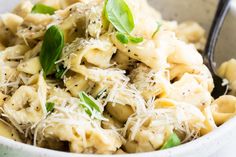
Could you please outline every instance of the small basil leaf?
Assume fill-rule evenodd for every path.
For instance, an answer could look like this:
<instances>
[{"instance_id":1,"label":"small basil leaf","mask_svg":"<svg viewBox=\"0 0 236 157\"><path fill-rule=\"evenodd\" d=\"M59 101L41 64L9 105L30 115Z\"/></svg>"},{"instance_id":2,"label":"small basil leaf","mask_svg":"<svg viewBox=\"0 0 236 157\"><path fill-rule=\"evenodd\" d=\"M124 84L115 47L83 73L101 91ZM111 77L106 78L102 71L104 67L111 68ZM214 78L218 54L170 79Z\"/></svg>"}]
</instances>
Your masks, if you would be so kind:
<instances>
[{"instance_id":1,"label":"small basil leaf","mask_svg":"<svg viewBox=\"0 0 236 157\"><path fill-rule=\"evenodd\" d=\"M94 110L98 112L101 113L100 107L96 104L96 100L92 97L88 95L85 92L81 92L79 93L79 98L80 98L81 102L85 103L81 105L83 106L83 108L85 108L86 113L88 113L91 116L92 115L91 110ZM90 109L88 109L88 106ZM86 104L85 106L84 104Z\"/></svg>"},{"instance_id":2,"label":"small basil leaf","mask_svg":"<svg viewBox=\"0 0 236 157\"><path fill-rule=\"evenodd\" d=\"M174 133L170 135L170 136L161 148L161 150L166 149L177 146L181 144L181 142L178 136L176 136L178 135Z\"/></svg>"},{"instance_id":3,"label":"small basil leaf","mask_svg":"<svg viewBox=\"0 0 236 157\"><path fill-rule=\"evenodd\" d=\"M60 58L64 45L64 36L62 31L56 26L51 26L46 32L44 38L42 47L40 53L40 62L42 66L44 73L45 77L46 76L52 73L55 69L55 62Z\"/></svg>"},{"instance_id":4,"label":"small basil leaf","mask_svg":"<svg viewBox=\"0 0 236 157\"><path fill-rule=\"evenodd\" d=\"M124 44L128 44L129 39L128 39L127 35L126 35L122 33L118 33L117 32L116 37L120 42Z\"/></svg>"},{"instance_id":5,"label":"small basil leaf","mask_svg":"<svg viewBox=\"0 0 236 157\"><path fill-rule=\"evenodd\" d=\"M134 21L132 13L129 7L124 0L108 0L106 4L105 15L108 20L119 32L123 33L127 33L127 34L131 33L134 28Z\"/></svg>"},{"instance_id":6,"label":"small basil leaf","mask_svg":"<svg viewBox=\"0 0 236 157\"><path fill-rule=\"evenodd\" d=\"M46 105L46 109L48 113L53 111L54 109L55 104L51 102L47 102Z\"/></svg>"},{"instance_id":7,"label":"small basil leaf","mask_svg":"<svg viewBox=\"0 0 236 157\"><path fill-rule=\"evenodd\" d=\"M65 74L66 69L62 66L64 65L60 65L56 71L55 75L56 79L62 79Z\"/></svg>"},{"instance_id":8,"label":"small basil leaf","mask_svg":"<svg viewBox=\"0 0 236 157\"><path fill-rule=\"evenodd\" d=\"M156 34L157 34L160 29L162 25L161 23L157 22L157 27L155 32L153 33L152 38L154 38Z\"/></svg>"},{"instance_id":9,"label":"small basil leaf","mask_svg":"<svg viewBox=\"0 0 236 157\"><path fill-rule=\"evenodd\" d=\"M33 7L31 12L34 13L46 14L53 15L55 13L56 9L53 8L45 5L43 4L37 3L39 4L35 4Z\"/></svg>"},{"instance_id":10,"label":"small basil leaf","mask_svg":"<svg viewBox=\"0 0 236 157\"><path fill-rule=\"evenodd\" d=\"M139 43L143 42L143 38L141 37L135 37L129 36L129 41L131 41L131 42L136 44Z\"/></svg>"}]
</instances>

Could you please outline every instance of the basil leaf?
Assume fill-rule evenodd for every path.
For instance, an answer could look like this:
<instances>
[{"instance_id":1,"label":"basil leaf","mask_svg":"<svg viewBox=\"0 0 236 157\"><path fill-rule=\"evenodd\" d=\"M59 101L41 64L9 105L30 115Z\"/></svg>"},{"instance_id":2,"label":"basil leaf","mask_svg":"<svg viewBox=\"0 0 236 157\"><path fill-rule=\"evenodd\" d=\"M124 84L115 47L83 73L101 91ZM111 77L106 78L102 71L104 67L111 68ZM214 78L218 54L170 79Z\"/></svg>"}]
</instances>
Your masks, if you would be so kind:
<instances>
[{"instance_id":1,"label":"basil leaf","mask_svg":"<svg viewBox=\"0 0 236 157\"><path fill-rule=\"evenodd\" d=\"M152 38L154 38L154 37L158 32L160 29L160 27L163 25L161 23L157 22L157 28L155 32L153 33Z\"/></svg>"},{"instance_id":2,"label":"basil leaf","mask_svg":"<svg viewBox=\"0 0 236 157\"><path fill-rule=\"evenodd\" d=\"M54 109L55 104L51 102L47 102L46 105L46 109L48 113L53 111Z\"/></svg>"},{"instance_id":3,"label":"basil leaf","mask_svg":"<svg viewBox=\"0 0 236 157\"><path fill-rule=\"evenodd\" d=\"M116 37L120 42L124 44L128 44L129 39L128 39L127 35L126 35L122 33L118 33L117 32Z\"/></svg>"},{"instance_id":4,"label":"basil leaf","mask_svg":"<svg viewBox=\"0 0 236 157\"><path fill-rule=\"evenodd\" d=\"M56 79L62 79L65 74L66 69L62 66L64 65L60 65L56 71L55 75Z\"/></svg>"},{"instance_id":5,"label":"basil leaf","mask_svg":"<svg viewBox=\"0 0 236 157\"><path fill-rule=\"evenodd\" d=\"M131 33L134 28L134 21L132 13L130 9L124 0L108 0L106 4L106 6L105 15L108 20L119 32L124 33Z\"/></svg>"},{"instance_id":6,"label":"basil leaf","mask_svg":"<svg viewBox=\"0 0 236 157\"><path fill-rule=\"evenodd\" d=\"M62 31L56 26L51 26L46 32L44 38L43 44L40 53L40 62L42 66L44 73L45 77L46 76L52 73L55 69L55 62L60 58L64 45L64 36Z\"/></svg>"},{"instance_id":7,"label":"basil leaf","mask_svg":"<svg viewBox=\"0 0 236 157\"><path fill-rule=\"evenodd\" d=\"M133 42L131 43L137 43L135 44L143 42L143 38L141 37L135 37L129 36L129 41Z\"/></svg>"},{"instance_id":8,"label":"basil leaf","mask_svg":"<svg viewBox=\"0 0 236 157\"><path fill-rule=\"evenodd\" d=\"M170 148L181 144L181 142L178 136L176 136L178 135L174 133L170 135L170 136L161 148L161 150Z\"/></svg>"},{"instance_id":9,"label":"basil leaf","mask_svg":"<svg viewBox=\"0 0 236 157\"><path fill-rule=\"evenodd\" d=\"M91 117L92 113L91 110L94 110L100 113L101 113L100 107L96 104L96 100L92 97L88 95L84 92L80 92L79 95L79 99L80 97L81 102L85 103L80 105L84 106L82 107L85 108L86 113L88 113Z\"/></svg>"},{"instance_id":10,"label":"basil leaf","mask_svg":"<svg viewBox=\"0 0 236 157\"><path fill-rule=\"evenodd\" d=\"M53 15L55 13L56 9L53 8L45 5L43 4L37 3L39 4L35 4L33 7L31 12L33 13L37 13L46 14Z\"/></svg>"}]
</instances>

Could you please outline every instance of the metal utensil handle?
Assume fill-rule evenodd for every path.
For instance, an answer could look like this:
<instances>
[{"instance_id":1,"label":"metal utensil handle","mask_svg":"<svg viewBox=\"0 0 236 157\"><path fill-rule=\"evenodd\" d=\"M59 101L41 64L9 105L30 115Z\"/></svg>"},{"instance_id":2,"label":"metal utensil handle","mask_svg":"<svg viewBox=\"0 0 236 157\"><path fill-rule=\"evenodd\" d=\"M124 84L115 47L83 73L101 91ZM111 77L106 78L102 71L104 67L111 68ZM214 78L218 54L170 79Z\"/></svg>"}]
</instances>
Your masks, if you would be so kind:
<instances>
[{"instance_id":1,"label":"metal utensil handle","mask_svg":"<svg viewBox=\"0 0 236 157\"><path fill-rule=\"evenodd\" d=\"M213 66L214 60L214 54L215 48L219 35L220 32L226 15L227 15L228 11L229 11L230 5L231 0L219 0L218 6L216 11L215 15L210 31L209 35L205 49L205 51L204 58L208 60L204 60L204 63L208 66L209 70L213 73L215 73L214 68L214 64Z\"/></svg>"}]
</instances>

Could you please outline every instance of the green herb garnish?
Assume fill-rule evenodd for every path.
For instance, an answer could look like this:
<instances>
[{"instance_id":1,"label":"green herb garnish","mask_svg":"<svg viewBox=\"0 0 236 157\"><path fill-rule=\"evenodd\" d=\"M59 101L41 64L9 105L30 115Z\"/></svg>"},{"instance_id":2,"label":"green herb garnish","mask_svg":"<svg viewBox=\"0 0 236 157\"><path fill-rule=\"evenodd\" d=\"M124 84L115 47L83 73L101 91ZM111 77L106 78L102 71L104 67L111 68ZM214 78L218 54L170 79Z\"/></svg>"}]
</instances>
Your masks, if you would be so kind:
<instances>
[{"instance_id":1,"label":"green herb garnish","mask_svg":"<svg viewBox=\"0 0 236 157\"><path fill-rule=\"evenodd\" d=\"M161 150L166 149L177 146L181 144L181 142L178 136L176 136L178 135L174 133L170 135L170 136L161 148Z\"/></svg>"},{"instance_id":2,"label":"green herb garnish","mask_svg":"<svg viewBox=\"0 0 236 157\"><path fill-rule=\"evenodd\" d=\"M124 33L131 33L134 28L134 21L132 13L130 9L124 0L108 0L106 3L106 10L105 15L106 17L109 21L119 32Z\"/></svg>"},{"instance_id":3,"label":"green herb garnish","mask_svg":"<svg viewBox=\"0 0 236 157\"><path fill-rule=\"evenodd\" d=\"M161 23L157 22L157 27L155 32L153 33L152 38L154 38L154 37L159 31L162 25Z\"/></svg>"},{"instance_id":4,"label":"green herb garnish","mask_svg":"<svg viewBox=\"0 0 236 157\"><path fill-rule=\"evenodd\" d=\"M56 71L55 75L56 79L62 79L65 74L66 69L65 69L63 65L62 65L58 66L58 68L56 70Z\"/></svg>"},{"instance_id":5,"label":"green herb garnish","mask_svg":"<svg viewBox=\"0 0 236 157\"><path fill-rule=\"evenodd\" d=\"M37 3L39 4L35 4L33 7L31 12L34 13L46 14L53 15L55 13L56 9L53 8L45 5L43 4Z\"/></svg>"},{"instance_id":6,"label":"green herb garnish","mask_svg":"<svg viewBox=\"0 0 236 157\"><path fill-rule=\"evenodd\" d=\"M91 96L88 95L84 92L80 92L79 95L80 101L81 99L82 104L81 104L85 110L87 114L91 116L92 115L92 111L94 111L94 110L100 113L101 113L101 109L100 108L97 104L95 99Z\"/></svg>"},{"instance_id":7,"label":"green herb garnish","mask_svg":"<svg viewBox=\"0 0 236 157\"><path fill-rule=\"evenodd\" d=\"M45 77L46 76L53 73L52 72L55 70L55 62L60 58L64 45L64 36L62 31L56 26L51 26L46 32L44 38L42 47L40 53L40 62L42 66L44 73Z\"/></svg>"},{"instance_id":8,"label":"green herb garnish","mask_svg":"<svg viewBox=\"0 0 236 157\"><path fill-rule=\"evenodd\" d=\"M131 42L136 44L142 42L143 42L143 38L141 37L135 37L129 36L129 41L131 41Z\"/></svg>"},{"instance_id":9,"label":"green herb garnish","mask_svg":"<svg viewBox=\"0 0 236 157\"><path fill-rule=\"evenodd\" d=\"M133 43L137 44L141 42L143 42L143 38L141 37L133 37L129 35L123 33L117 32L116 37L122 44L128 44L129 41Z\"/></svg>"},{"instance_id":10,"label":"green herb garnish","mask_svg":"<svg viewBox=\"0 0 236 157\"><path fill-rule=\"evenodd\" d=\"M120 33L118 32L116 35L116 37L120 42L124 44L128 44L129 40L129 39L126 34Z\"/></svg>"},{"instance_id":11,"label":"green herb garnish","mask_svg":"<svg viewBox=\"0 0 236 157\"><path fill-rule=\"evenodd\" d=\"M47 102L46 105L46 109L48 113L53 111L54 109L55 104L51 102Z\"/></svg>"},{"instance_id":12,"label":"green herb garnish","mask_svg":"<svg viewBox=\"0 0 236 157\"><path fill-rule=\"evenodd\" d=\"M126 44L130 41L133 43L139 43L143 41L143 38L141 37L132 37L130 34L133 30L135 26L134 19L131 11L129 7L124 0L106 0L105 3L104 11L105 16L110 23L115 27L118 32L116 35L116 37L121 43Z\"/></svg>"}]
</instances>

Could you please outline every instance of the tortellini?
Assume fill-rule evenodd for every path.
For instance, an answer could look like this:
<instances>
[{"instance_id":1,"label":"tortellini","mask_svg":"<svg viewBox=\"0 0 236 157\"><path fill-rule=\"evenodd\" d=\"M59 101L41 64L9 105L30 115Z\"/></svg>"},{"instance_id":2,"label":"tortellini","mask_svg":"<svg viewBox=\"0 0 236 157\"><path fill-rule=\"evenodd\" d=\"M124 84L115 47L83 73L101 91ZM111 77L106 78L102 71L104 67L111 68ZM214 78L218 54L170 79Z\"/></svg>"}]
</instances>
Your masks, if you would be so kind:
<instances>
[{"instance_id":1,"label":"tortellini","mask_svg":"<svg viewBox=\"0 0 236 157\"><path fill-rule=\"evenodd\" d=\"M219 68L218 71L219 76L223 77L221 78L225 78L230 82L228 82L230 86L231 91L232 89L231 93L235 95L236 93L236 75L234 71L235 71L236 64L236 60L234 59L232 59L228 61L223 63ZM227 85L226 83L225 85Z\"/></svg>"},{"instance_id":2,"label":"tortellini","mask_svg":"<svg viewBox=\"0 0 236 157\"><path fill-rule=\"evenodd\" d=\"M41 69L41 65L39 59L39 57L34 57L36 58L32 58L26 61L21 63L17 66L17 70L23 72L30 74L33 74L31 75L39 73Z\"/></svg>"},{"instance_id":3,"label":"tortellini","mask_svg":"<svg viewBox=\"0 0 236 157\"><path fill-rule=\"evenodd\" d=\"M3 106L5 99L6 101L7 96L8 95L6 95L1 92L0 93L0 107L2 107L2 104Z\"/></svg>"},{"instance_id":4,"label":"tortellini","mask_svg":"<svg viewBox=\"0 0 236 157\"><path fill-rule=\"evenodd\" d=\"M175 41L177 42L176 44L174 53L173 53L168 57L168 61L171 63L177 64L194 65L201 65L203 64L203 60L201 56L197 51L195 47L192 45L188 45L185 43L181 41Z\"/></svg>"},{"instance_id":5,"label":"tortellini","mask_svg":"<svg viewBox=\"0 0 236 157\"><path fill-rule=\"evenodd\" d=\"M5 49L2 53L3 55L3 59L6 60L15 60L22 59L24 55L29 49L29 47L24 45L14 45L16 46L9 47Z\"/></svg>"},{"instance_id":6,"label":"tortellini","mask_svg":"<svg viewBox=\"0 0 236 157\"><path fill-rule=\"evenodd\" d=\"M38 126L40 131L38 132L38 136L48 139L52 138L57 139L61 141L67 141L69 144L69 148L71 152L80 153L91 153L91 152L100 154L109 153L113 153L122 145L122 141L120 135L114 131L110 129L104 129L99 127L99 121L94 121L91 123L89 116L84 112L82 111L81 107L77 104L79 101L77 98L71 99L71 96L70 96L64 92L60 91L64 98L62 99L59 97L55 97L55 95L51 95L49 99L54 102L60 103L59 98L62 102L55 107L55 113L60 113L62 108L66 107L70 112L72 116L68 117L64 114L53 114L49 115L47 119L46 119Z\"/></svg>"},{"instance_id":7,"label":"tortellini","mask_svg":"<svg viewBox=\"0 0 236 157\"><path fill-rule=\"evenodd\" d=\"M208 68L204 65L199 66L195 65L190 65L192 66L180 64L173 64L175 65L171 65L170 72L170 79L173 80L177 81L177 80L181 79L182 76L187 73L191 74L199 83L202 87L206 89L211 93L214 87L213 78L212 80L211 74Z\"/></svg>"},{"instance_id":8,"label":"tortellini","mask_svg":"<svg viewBox=\"0 0 236 157\"><path fill-rule=\"evenodd\" d=\"M143 152L153 151L159 148L163 145L165 137L164 134L160 133L156 133L153 131L149 129L143 129L139 131L135 137L136 138L132 141L130 141L125 144L125 149L128 153Z\"/></svg>"},{"instance_id":9,"label":"tortellini","mask_svg":"<svg viewBox=\"0 0 236 157\"><path fill-rule=\"evenodd\" d=\"M211 110L211 106L208 106L203 109L203 113L205 117L204 126L205 127L201 128L201 132L200 130L201 134L202 134L204 135L212 131L216 128L218 127L216 126L215 121L213 117L213 114Z\"/></svg>"},{"instance_id":10,"label":"tortellini","mask_svg":"<svg viewBox=\"0 0 236 157\"><path fill-rule=\"evenodd\" d=\"M169 90L171 85L168 71L160 71L156 72L152 70L148 67L142 64L139 64L137 68L132 71L131 76L131 80L137 88L141 93L143 97L147 100L148 100L153 97L159 96L162 97L169 94L170 90Z\"/></svg>"},{"instance_id":11,"label":"tortellini","mask_svg":"<svg viewBox=\"0 0 236 157\"><path fill-rule=\"evenodd\" d=\"M0 44L0 51L4 50L5 48L5 47L1 42Z\"/></svg>"},{"instance_id":12,"label":"tortellini","mask_svg":"<svg viewBox=\"0 0 236 157\"><path fill-rule=\"evenodd\" d=\"M113 34L112 39L113 42L120 51L126 55L136 60L142 61L144 63L152 68L157 69L167 65L167 63L163 60L165 57L163 53L158 51L157 50L154 42L150 40L145 41L142 43L137 47L136 44L129 43L128 45L124 45L117 39L115 34Z\"/></svg>"},{"instance_id":13,"label":"tortellini","mask_svg":"<svg viewBox=\"0 0 236 157\"><path fill-rule=\"evenodd\" d=\"M77 97L79 93L79 92L84 91L90 91L88 90L92 87L90 86L93 86L93 83L88 80L85 80L85 77L81 75L77 74L77 75L70 77L66 79L65 80L65 84L67 88L67 90L69 90L73 96Z\"/></svg>"},{"instance_id":14,"label":"tortellini","mask_svg":"<svg viewBox=\"0 0 236 157\"><path fill-rule=\"evenodd\" d=\"M12 33L7 27L4 23L2 19L0 19L0 42L2 45L2 47L8 46L12 46L14 42L15 43L16 41L15 34Z\"/></svg>"},{"instance_id":15,"label":"tortellini","mask_svg":"<svg viewBox=\"0 0 236 157\"><path fill-rule=\"evenodd\" d=\"M212 98L208 90L203 88L194 77L193 75L188 74L184 74L180 80L172 84L171 90L169 96L168 94L168 98L192 104L199 107L200 108L204 108L205 106L209 106L211 103Z\"/></svg>"},{"instance_id":16,"label":"tortellini","mask_svg":"<svg viewBox=\"0 0 236 157\"><path fill-rule=\"evenodd\" d=\"M224 96L222 96L214 101L211 107L212 112L214 120L218 126L222 124L231 118L236 115L236 98L234 96L226 95Z\"/></svg>"},{"instance_id":17,"label":"tortellini","mask_svg":"<svg viewBox=\"0 0 236 157\"><path fill-rule=\"evenodd\" d=\"M0 121L0 136L7 137L5 138L11 139L15 141L17 141L22 142L21 138L19 136L18 132L13 128L6 123L7 122Z\"/></svg>"},{"instance_id":18,"label":"tortellini","mask_svg":"<svg viewBox=\"0 0 236 157\"><path fill-rule=\"evenodd\" d=\"M65 50L64 55L68 55L69 52L69 58L67 61L69 65L68 66L72 68L78 68L83 62L85 60L89 63L90 63L97 66L98 67L102 68L106 68L110 66L110 60L112 56L115 52L117 50L113 46L111 42L109 42L109 38L108 38L104 36L101 40L92 39L88 41L84 40L76 39L72 44L65 48ZM68 53L67 50L70 50ZM80 46L83 45L83 47ZM71 51L72 48L72 53Z\"/></svg>"},{"instance_id":19,"label":"tortellini","mask_svg":"<svg viewBox=\"0 0 236 157\"><path fill-rule=\"evenodd\" d=\"M201 111L196 107L192 105L184 103L170 100L172 99L160 98L162 99L158 99L155 103L155 107L150 109L152 111L139 115L132 117L130 117L126 124L129 129L126 133L126 136L128 136L128 140L125 146L125 150L130 153L137 152L141 152L152 151L156 150L162 146L166 138L174 131L181 131L185 127L193 131L201 125L205 118ZM175 126L176 122L177 123L181 124L180 127ZM198 134L198 130L194 133ZM176 114L180 112L182 114ZM165 124L162 123L165 122ZM187 138L189 137L184 137Z\"/></svg>"},{"instance_id":20,"label":"tortellini","mask_svg":"<svg viewBox=\"0 0 236 157\"><path fill-rule=\"evenodd\" d=\"M31 11L33 7L33 5L31 1L29 0L22 0L15 8L13 11L13 13L15 13L17 15L22 17L23 18L27 16Z\"/></svg>"},{"instance_id":21,"label":"tortellini","mask_svg":"<svg viewBox=\"0 0 236 157\"><path fill-rule=\"evenodd\" d=\"M30 13L25 17L23 22L19 27L17 30L17 31L16 35L21 39L28 45L34 44L35 41L34 40L42 39L46 30L46 26L52 22L52 17L46 14L36 14Z\"/></svg>"},{"instance_id":22,"label":"tortellini","mask_svg":"<svg viewBox=\"0 0 236 157\"><path fill-rule=\"evenodd\" d=\"M155 102L155 109L156 107L158 113L158 109L160 109L160 113L163 108L166 109L172 109L170 113L168 113L168 110L166 111L168 115L169 114L170 114L169 117L173 116L177 116L177 118L170 119L170 122L176 120L180 122L187 122L188 127L193 130L194 130L195 126L197 129L201 123L204 122L205 118L203 114L199 108L190 103L186 103L181 101L177 101L167 98L160 98L162 99L157 99ZM178 112L183 114L176 115L173 113L177 113ZM165 115L159 114L163 116ZM178 131L178 128L177 129Z\"/></svg>"},{"instance_id":23,"label":"tortellini","mask_svg":"<svg viewBox=\"0 0 236 157\"><path fill-rule=\"evenodd\" d=\"M110 103L106 106L106 108L109 114L120 122L125 123L130 116L131 115L134 113L133 109L128 105L124 105L118 104L112 105L114 104Z\"/></svg>"},{"instance_id":24,"label":"tortellini","mask_svg":"<svg viewBox=\"0 0 236 157\"><path fill-rule=\"evenodd\" d=\"M16 33L17 29L17 27L19 27L23 22L24 21L22 17L16 15L11 13L7 13L2 15L1 16L1 20L2 20L4 25L8 28L9 28L12 33Z\"/></svg>"},{"instance_id":25,"label":"tortellini","mask_svg":"<svg viewBox=\"0 0 236 157\"><path fill-rule=\"evenodd\" d=\"M136 67L135 63L137 62L136 60L131 58L128 56L123 54L122 52L118 51L117 51L115 55L112 59L112 60L117 68L124 70L131 71Z\"/></svg>"},{"instance_id":26,"label":"tortellini","mask_svg":"<svg viewBox=\"0 0 236 157\"><path fill-rule=\"evenodd\" d=\"M12 96L9 100L4 103L3 108L5 113L10 117L12 117L10 119L13 123L22 124L33 124L39 122L42 117L42 110L38 96L36 91L33 87L25 86L21 86Z\"/></svg>"},{"instance_id":27,"label":"tortellini","mask_svg":"<svg viewBox=\"0 0 236 157\"><path fill-rule=\"evenodd\" d=\"M175 31L178 38L179 38L184 41L188 43L194 44L197 49L203 51L206 42L205 35L205 30L197 23L193 21L188 21L180 24Z\"/></svg>"}]
</instances>

